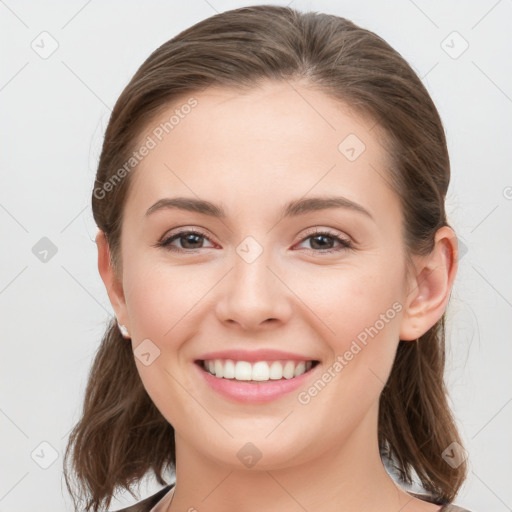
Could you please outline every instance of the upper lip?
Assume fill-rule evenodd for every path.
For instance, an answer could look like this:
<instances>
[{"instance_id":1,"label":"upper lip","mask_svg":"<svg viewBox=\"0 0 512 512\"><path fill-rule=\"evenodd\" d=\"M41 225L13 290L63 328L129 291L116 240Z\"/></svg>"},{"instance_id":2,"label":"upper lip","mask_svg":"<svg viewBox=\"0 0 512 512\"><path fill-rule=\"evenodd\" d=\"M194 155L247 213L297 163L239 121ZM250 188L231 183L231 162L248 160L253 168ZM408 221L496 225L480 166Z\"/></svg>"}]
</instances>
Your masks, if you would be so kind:
<instances>
[{"instance_id":1,"label":"upper lip","mask_svg":"<svg viewBox=\"0 0 512 512\"><path fill-rule=\"evenodd\" d=\"M271 349L261 349L249 351L245 349L232 349L205 353L196 359L199 360L230 359L232 360L253 362L262 361L285 360L308 361L313 361L317 360L311 357L284 351L282 351Z\"/></svg>"}]
</instances>

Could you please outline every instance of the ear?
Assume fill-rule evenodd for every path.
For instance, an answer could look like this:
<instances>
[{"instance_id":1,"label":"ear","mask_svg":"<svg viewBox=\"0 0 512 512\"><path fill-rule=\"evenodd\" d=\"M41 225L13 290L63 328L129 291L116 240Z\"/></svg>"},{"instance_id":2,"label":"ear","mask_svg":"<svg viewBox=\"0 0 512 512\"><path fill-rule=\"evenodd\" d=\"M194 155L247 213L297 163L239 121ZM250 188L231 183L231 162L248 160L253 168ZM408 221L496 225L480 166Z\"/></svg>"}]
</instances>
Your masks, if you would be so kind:
<instances>
[{"instance_id":1,"label":"ear","mask_svg":"<svg viewBox=\"0 0 512 512\"><path fill-rule=\"evenodd\" d=\"M400 331L400 340L416 340L431 328L442 316L447 306L458 265L458 247L456 235L450 227L444 226L437 231L435 238L435 246L429 255L416 258L414 275L409 279L409 290L405 302L405 306Z\"/></svg>"},{"instance_id":2,"label":"ear","mask_svg":"<svg viewBox=\"0 0 512 512\"><path fill-rule=\"evenodd\" d=\"M119 323L124 325L130 333L130 328L128 324L128 317L123 288L121 280L116 274L112 265L110 249L105 233L100 229L96 237L96 242L98 250L98 270L105 286L112 306Z\"/></svg>"}]
</instances>

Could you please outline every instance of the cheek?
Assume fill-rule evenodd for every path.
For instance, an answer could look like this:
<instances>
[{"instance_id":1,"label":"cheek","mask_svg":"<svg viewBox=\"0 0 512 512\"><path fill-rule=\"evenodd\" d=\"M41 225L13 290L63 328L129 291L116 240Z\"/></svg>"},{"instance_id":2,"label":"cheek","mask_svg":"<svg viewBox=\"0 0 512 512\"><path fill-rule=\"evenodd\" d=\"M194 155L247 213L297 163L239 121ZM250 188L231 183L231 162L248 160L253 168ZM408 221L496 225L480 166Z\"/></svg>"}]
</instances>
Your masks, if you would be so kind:
<instances>
[{"instance_id":1,"label":"cheek","mask_svg":"<svg viewBox=\"0 0 512 512\"><path fill-rule=\"evenodd\" d=\"M147 262L141 261L139 266L134 264L127 267L125 281L125 297L130 320L132 336L136 340L141 340L146 338L169 342L182 323L189 322L189 315L193 316L194 306L205 293L204 281L196 277L192 280L190 268L174 267L148 259Z\"/></svg>"},{"instance_id":2,"label":"cheek","mask_svg":"<svg viewBox=\"0 0 512 512\"><path fill-rule=\"evenodd\" d=\"M400 268L387 265L383 269L381 262L375 262L374 266L331 269L318 269L307 274L296 273L295 276L289 275L293 282L290 286L315 315L318 324L323 323L325 328L322 332L326 333L336 348L343 349L350 340L357 338L362 332L361 339L371 327L371 332L376 336L374 327L385 336L397 332L403 300L402 284L403 276Z\"/></svg>"},{"instance_id":3,"label":"cheek","mask_svg":"<svg viewBox=\"0 0 512 512\"><path fill-rule=\"evenodd\" d=\"M402 291L403 274L400 266L384 265L379 260L373 267L345 268L335 272L317 272L306 280L296 279L294 289L315 315L310 316L317 332L321 331L330 357L325 367L331 373L325 377L337 383L330 389L336 394L336 401L343 401L345 405L352 407L356 401L362 406L371 402L377 397L389 375L398 345L403 296Z\"/></svg>"},{"instance_id":4,"label":"cheek","mask_svg":"<svg viewBox=\"0 0 512 512\"><path fill-rule=\"evenodd\" d=\"M147 263L141 260L137 266L133 263L125 266L125 296L130 322L133 349L135 353L137 369L145 388L155 405L171 424L180 424L180 418L187 418L187 405L190 401L190 396L187 391L191 387L186 382L182 372L186 373L186 368L180 364L181 347L195 334L194 314L198 308L194 306L205 292L204 286L190 279L190 272L181 268L158 264L148 259ZM137 346L146 346L149 339L158 349L152 348L157 355L147 366L141 359L137 360ZM173 406L169 407L170 396Z\"/></svg>"},{"instance_id":5,"label":"cheek","mask_svg":"<svg viewBox=\"0 0 512 512\"><path fill-rule=\"evenodd\" d=\"M130 289L129 293L125 293L126 302L130 320L132 339L137 342L147 338L153 340L158 344L158 342L168 330L172 328L174 321L174 312L179 305L176 297L176 293L170 287L165 285L165 281L153 279L150 275L147 279L135 281Z\"/></svg>"}]
</instances>

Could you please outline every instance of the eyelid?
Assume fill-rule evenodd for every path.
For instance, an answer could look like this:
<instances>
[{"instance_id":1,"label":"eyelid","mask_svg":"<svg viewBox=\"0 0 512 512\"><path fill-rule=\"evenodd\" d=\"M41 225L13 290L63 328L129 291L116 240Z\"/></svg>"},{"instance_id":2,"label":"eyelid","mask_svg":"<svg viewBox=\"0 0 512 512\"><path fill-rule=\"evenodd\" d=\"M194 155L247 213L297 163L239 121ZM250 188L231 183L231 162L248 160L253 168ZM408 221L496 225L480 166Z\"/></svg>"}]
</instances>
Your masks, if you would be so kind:
<instances>
[{"instance_id":1,"label":"eyelid","mask_svg":"<svg viewBox=\"0 0 512 512\"><path fill-rule=\"evenodd\" d=\"M190 233L190 232L202 235L206 238L210 239L210 236L205 233L202 229L192 226L178 226L168 231L166 231L159 241L163 242L174 236L186 233Z\"/></svg>"},{"instance_id":2,"label":"eyelid","mask_svg":"<svg viewBox=\"0 0 512 512\"><path fill-rule=\"evenodd\" d=\"M316 226L307 229L301 235L297 242L293 244L292 248L312 237L316 235L326 235L336 240L341 245L336 248L324 249L319 250L304 248L307 252L317 254L324 254L340 252L345 250L354 248L353 240L347 235L331 228ZM207 240L213 245L220 245L201 229L196 227L180 226L166 232L154 246L163 248L172 251L180 253L194 253L203 249L209 249L213 247L205 247L193 249L187 249L170 245L181 236L188 234L195 234L202 237Z\"/></svg>"},{"instance_id":3,"label":"eyelid","mask_svg":"<svg viewBox=\"0 0 512 512\"><path fill-rule=\"evenodd\" d=\"M207 247L195 249L184 249L179 247L171 246L172 242L181 236L187 234L195 234L200 236L209 241L213 246L218 245L212 238L212 237L204 232L201 228L185 226L180 226L167 231L153 246L155 247L177 252L186 253L190 253L204 249L208 249L212 247Z\"/></svg>"},{"instance_id":4,"label":"eyelid","mask_svg":"<svg viewBox=\"0 0 512 512\"><path fill-rule=\"evenodd\" d=\"M342 247L321 250L317 250L305 248L306 251L310 253L320 254L337 253L348 250L354 249L354 241L347 235L334 229L318 226L309 228L304 232L301 233L299 240L295 243L293 247L316 235L326 235L338 241Z\"/></svg>"},{"instance_id":5,"label":"eyelid","mask_svg":"<svg viewBox=\"0 0 512 512\"><path fill-rule=\"evenodd\" d=\"M300 234L299 242L304 240L312 236L317 235L323 234L328 235L334 238L338 238L348 243L353 244L354 240L350 236L343 232L330 228L319 226L314 226L316 227L309 228Z\"/></svg>"}]
</instances>

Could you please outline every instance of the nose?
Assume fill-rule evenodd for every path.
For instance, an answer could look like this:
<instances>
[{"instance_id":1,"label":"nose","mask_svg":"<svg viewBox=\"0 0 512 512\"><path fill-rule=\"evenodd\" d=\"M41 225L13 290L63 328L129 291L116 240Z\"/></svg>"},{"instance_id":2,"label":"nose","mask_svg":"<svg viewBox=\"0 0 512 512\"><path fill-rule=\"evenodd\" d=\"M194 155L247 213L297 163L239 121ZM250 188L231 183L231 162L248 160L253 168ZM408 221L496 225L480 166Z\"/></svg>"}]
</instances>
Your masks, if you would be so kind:
<instances>
[{"instance_id":1,"label":"nose","mask_svg":"<svg viewBox=\"0 0 512 512\"><path fill-rule=\"evenodd\" d=\"M221 288L218 290L219 296L216 307L217 318L226 326L246 330L259 330L273 328L284 324L289 320L292 310L292 295L290 290L280 278L277 271L272 268L272 263L266 256L265 251L254 261L248 262L238 255L234 255L234 266L223 281Z\"/></svg>"}]
</instances>

